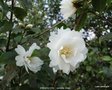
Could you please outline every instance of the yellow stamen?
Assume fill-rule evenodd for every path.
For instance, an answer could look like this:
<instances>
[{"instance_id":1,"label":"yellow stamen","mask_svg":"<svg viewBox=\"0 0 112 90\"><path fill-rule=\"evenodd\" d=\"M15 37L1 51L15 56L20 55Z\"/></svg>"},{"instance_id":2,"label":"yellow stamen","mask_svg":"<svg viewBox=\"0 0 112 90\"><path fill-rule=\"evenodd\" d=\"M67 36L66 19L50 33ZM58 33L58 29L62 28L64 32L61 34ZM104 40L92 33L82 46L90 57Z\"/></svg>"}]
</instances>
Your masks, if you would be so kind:
<instances>
[{"instance_id":1,"label":"yellow stamen","mask_svg":"<svg viewBox=\"0 0 112 90\"><path fill-rule=\"evenodd\" d=\"M66 58L70 57L73 53L74 52L70 49L72 48L65 47L64 48L60 50L60 55L65 55Z\"/></svg>"}]
</instances>

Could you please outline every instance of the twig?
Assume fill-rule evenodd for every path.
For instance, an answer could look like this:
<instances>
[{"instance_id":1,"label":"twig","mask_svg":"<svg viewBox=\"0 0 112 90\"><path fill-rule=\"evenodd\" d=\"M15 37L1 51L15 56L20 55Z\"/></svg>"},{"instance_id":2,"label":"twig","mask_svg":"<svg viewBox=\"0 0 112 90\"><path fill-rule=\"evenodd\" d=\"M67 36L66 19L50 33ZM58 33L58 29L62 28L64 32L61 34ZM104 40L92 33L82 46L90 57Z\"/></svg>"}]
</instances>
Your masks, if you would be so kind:
<instances>
[{"instance_id":1,"label":"twig","mask_svg":"<svg viewBox=\"0 0 112 90\"><path fill-rule=\"evenodd\" d=\"M56 85L57 79L58 73L59 75L58 70L55 75L55 77L53 81L53 85L51 85L55 88L53 89L56 90Z\"/></svg>"},{"instance_id":2,"label":"twig","mask_svg":"<svg viewBox=\"0 0 112 90\"><path fill-rule=\"evenodd\" d=\"M41 36L47 32L51 30L56 27L56 26L64 21L63 19L62 21L61 21L57 23L53 26L52 27L47 29L35 37L34 38L40 37Z\"/></svg>"}]
</instances>

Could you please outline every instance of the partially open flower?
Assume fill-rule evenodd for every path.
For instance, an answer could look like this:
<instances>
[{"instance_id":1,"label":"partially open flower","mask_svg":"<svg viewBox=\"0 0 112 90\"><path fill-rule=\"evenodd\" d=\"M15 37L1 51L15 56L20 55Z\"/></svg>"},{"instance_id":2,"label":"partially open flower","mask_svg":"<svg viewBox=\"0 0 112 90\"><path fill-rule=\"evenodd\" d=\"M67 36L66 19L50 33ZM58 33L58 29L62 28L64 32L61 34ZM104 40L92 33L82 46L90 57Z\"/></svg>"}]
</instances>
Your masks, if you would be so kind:
<instances>
[{"instance_id":1,"label":"partially open flower","mask_svg":"<svg viewBox=\"0 0 112 90\"><path fill-rule=\"evenodd\" d=\"M64 19L68 19L68 17L69 17L75 13L77 9L74 5L74 2L78 1L76 0L62 0L61 3L61 7L60 5L61 12L63 16Z\"/></svg>"},{"instance_id":2,"label":"partially open flower","mask_svg":"<svg viewBox=\"0 0 112 90\"><path fill-rule=\"evenodd\" d=\"M25 66L26 71L28 72L28 68L35 73L41 69L41 65L43 64L43 61L38 57L33 56L32 58L32 54L35 49L37 49L37 50L41 48L35 44L37 43L33 43L29 49L28 51L24 51L26 50L20 45L19 44L15 50L17 52L18 56L15 57L17 67L18 66Z\"/></svg>"},{"instance_id":3,"label":"partially open flower","mask_svg":"<svg viewBox=\"0 0 112 90\"><path fill-rule=\"evenodd\" d=\"M64 73L69 74L70 71L73 71L80 65L78 64L86 59L86 55L88 50L85 45L85 43L80 32L74 31L75 30L71 31L68 27L67 29L63 29L63 26L62 28L57 30L57 32L54 32L56 31L50 33L49 41L50 41L47 45L51 50L49 54L50 60L51 58L50 67L52 67L54 72L56 72L58 70L62 70Z\"/></svg>"}]
</instances>

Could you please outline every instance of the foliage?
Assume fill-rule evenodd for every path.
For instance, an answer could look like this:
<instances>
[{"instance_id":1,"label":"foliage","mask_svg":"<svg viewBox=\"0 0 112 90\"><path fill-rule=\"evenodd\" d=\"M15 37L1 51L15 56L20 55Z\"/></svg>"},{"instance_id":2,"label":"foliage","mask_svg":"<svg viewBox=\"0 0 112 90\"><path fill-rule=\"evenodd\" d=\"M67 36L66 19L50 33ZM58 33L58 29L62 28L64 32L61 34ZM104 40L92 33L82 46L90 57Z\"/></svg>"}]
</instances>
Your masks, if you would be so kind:
<instances>
[{"instance_id":1,"label":"foliage","mask_svg":"<svg viewBox=\"0 0 112 90\"><path fill-rule=\"evenodd\" d=\"M54 89L64 87L64 88L68 88L71 90L94 90L107 87L106 86L110 86L106 88L111 88L112 88L112 84L111 86L112 80L112 0L79 0L81 5L80 7L77 7L77 11L76 14L71 17L67 20L62 20L62 17L60 13L60 0L0 0L0 75L5 77L1 80L0 85L0 90L37 90L41 89L45 87L47 88L49 87ZM59 71L55 74L49 66L50 59L48 58L49 50L46 46L48 42L49 34L49 32L53 30L57 27L59 28L64 25L64 28L69 27L78 31L80 31L84 28L86 34L85 41L89 50L87 59L83 62L80 65L74 72L67 75ZM42 67L41 71L40 71L35 74L32 72L28 73L26 72L24 67L17 67L16 64L15 59L16 53L14 49L16 48L18 44L23 45L26 49L34 42L35 42L42 48L39 50L34 52L33 54L38 56L39 57L44 61L44 65ZM89 34L88 33L89 31L93 31L96 36L94 39L90 40L87 38ZM30 28L25 28L28 24L32 24L34 26Z\"/></svg>"}]
</instances>

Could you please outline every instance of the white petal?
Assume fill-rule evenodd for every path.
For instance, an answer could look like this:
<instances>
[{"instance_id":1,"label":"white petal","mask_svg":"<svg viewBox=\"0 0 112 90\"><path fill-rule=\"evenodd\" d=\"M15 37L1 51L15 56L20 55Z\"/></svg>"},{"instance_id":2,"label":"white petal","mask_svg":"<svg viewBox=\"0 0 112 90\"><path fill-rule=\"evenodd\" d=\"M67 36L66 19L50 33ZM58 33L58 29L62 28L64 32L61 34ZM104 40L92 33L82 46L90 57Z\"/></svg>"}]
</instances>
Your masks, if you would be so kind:
<instances>
[{"instance_id":1,"label":"white petal","mask_svg":"<svg viewBox=\"0 0 112 90\"><path fill-rule=\"evenodd\" d=\"M37 49L37 50L40 49L39 45L38 47L36 43L33 43L30 47L28 51L27 52L27 56L31 56L34 50Z\"/></svg>"},{"instance_id":2,"label":"white petal","mask_svg":"<svg viewBox=\"0 0 112 90\"><path fill-rule=\"evenodd\" d=\"M58 66L54 66L53 68L53 72L56 73L59 69L59 67Z\"/></svg>"},{"instance_id":3,"label":"white petal","mask_svg":"<svg viewBox=\"0 0 112 90\"><path fill-rule=\"evenodd\" d=\"M27 72L29 73L28 68L28 64L29 63L25 62L25 65L24 65Z\"/></svg>"},{"instance_id":4,"label":"white petal","mask_svg":"<svg viewBox=\"0 0 112 90\"><path fill-rule=\"evenodd\" d=\"M59 52L57 50L53 50L49 53L50 61L51 59L50 66L50 67L55 66L58 64L58 53L55 52Z\"/></svg>"},{"instance_id":5,"label":"white petal","mask_svg":"<svg viewBox=\"0 0 112 90\"><path fill-rule=\"evenodd\" d=\"M69 74L70 70L70 64L66 63L62 60L60 60L59 67L64 73Z\"/></svg>"},{"instance_id":6,"label":"white petal","mask_svg":"<svg viewBox=\"0 0 112 90\"><path fill-rule=\"evenodd\" d=\"M78 69L79 65L78 63L75 67L71 66L70 67L71 72L73 72L77 67Z\"/></svg>"},{"instance_id":7,"label":"white petal","mask_svg":"<svg viewBox=\"0 0 112 90\"><path fill-rule=\"evenodd\" d=\"M41 64L42 66L43 62L40 58L36 57L32 57L31 60L30 64L28 66L29 69L35 73L41 69Z\"/></svg>"},{"instance_id":8,"label":"white petal","mask_svg":"<svg viewBox=\"0 0 112 90\"><path fill-rule=\"evenodd\" d=\"M76 65L85 60L84 55L80 53L81 54L77 54L74 58L73 57L70 63L73 67L74 67L78 66Z\"/></svg>"},{"instance_id":9,"label":"white petal","mask_svg":"<svg viewBox=\"0 0 112 90\"><path fill-rule=\"evenodd\" d=\"M60 11L62 14L64 18L65 19L66 19L76 12L76 7L74 7L73 2L73 0L62 0L61 3L60 9L62 9Z\"/></svg>"},{"instance_id":10,"label":"white petal","mask_svg":"<svg viewBox=\"0 0 112 90\"><path fill-rule=\"evenodd\" d=\"M15 58L17 67L18 66L23 66L24 64L24 58L23 57L19 55L20 56L16 56Z\"/></svg>"},{"instance_id":11,"label":"white petal","mask_svg":"<svg viewBox=\"0 0 112 90\"><path fill-rule=\"evenodd\" d=\"M25 54L25 49L20 45L18 45L16 49L15 47L15 51L18 53L16 54L23 55Z\"/></svg>"}]
</instances>

